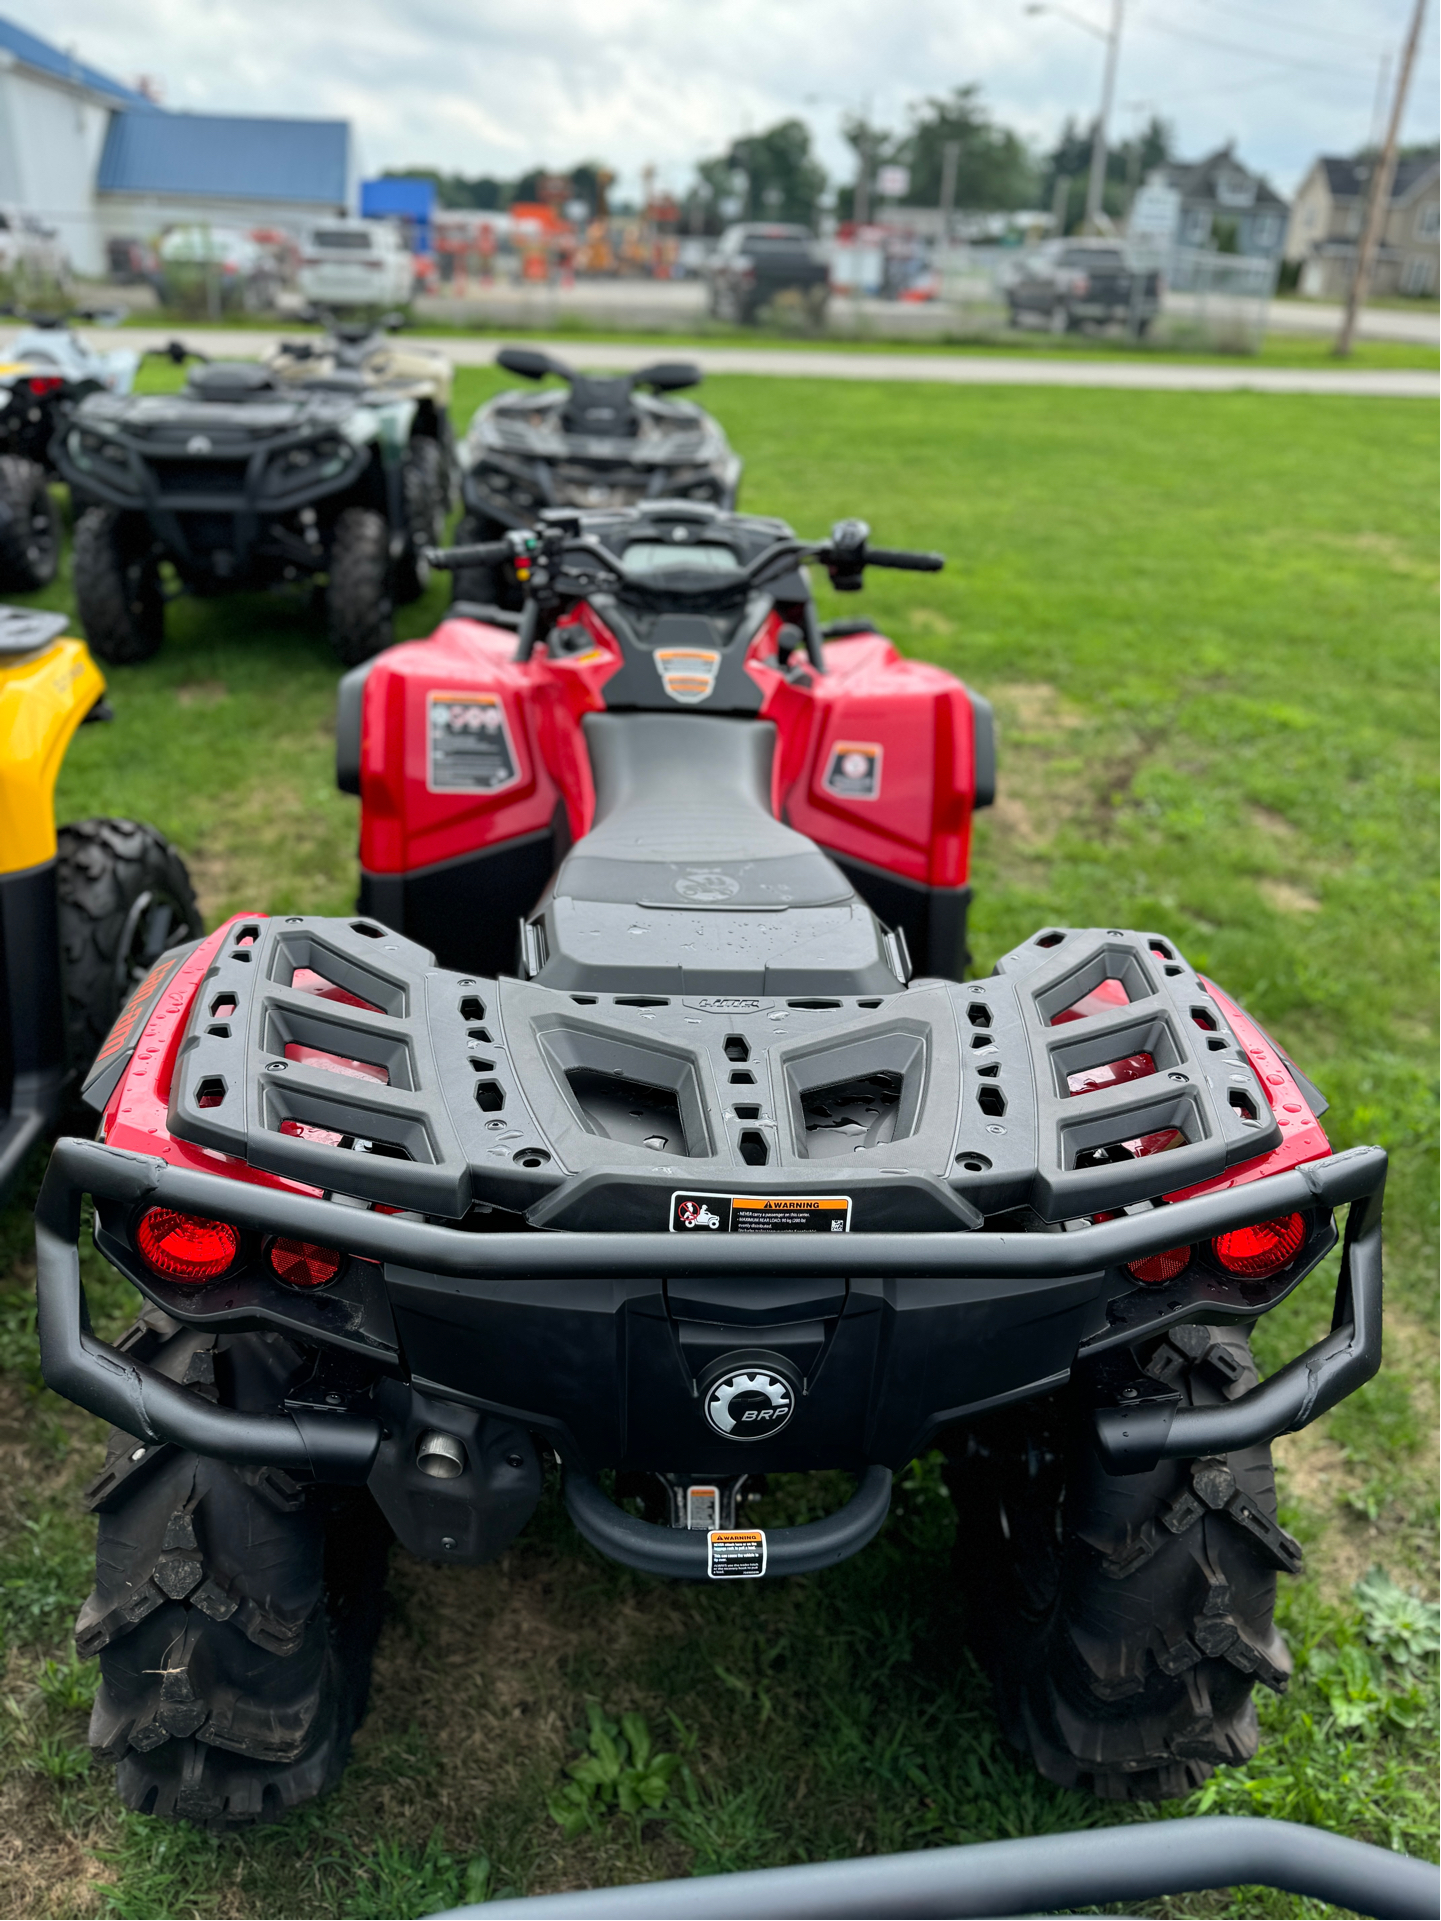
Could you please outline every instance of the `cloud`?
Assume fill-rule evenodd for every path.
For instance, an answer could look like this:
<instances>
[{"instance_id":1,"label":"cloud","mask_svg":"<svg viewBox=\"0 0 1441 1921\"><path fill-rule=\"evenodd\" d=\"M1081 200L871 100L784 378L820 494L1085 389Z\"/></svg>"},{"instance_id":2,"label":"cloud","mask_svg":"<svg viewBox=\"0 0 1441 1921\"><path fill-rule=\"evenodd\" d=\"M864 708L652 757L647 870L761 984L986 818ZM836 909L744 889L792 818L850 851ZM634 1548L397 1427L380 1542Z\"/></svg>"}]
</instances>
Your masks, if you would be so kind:
<instances>
[{"instance_id":1,"label":"cloud","mask_svg":"<svg viewBox=\"0 0 1441 1921\"><path fill-rule=\"evenodd\" d=\"M605 157L632 185L645 164L679 187L698 157L719 150L735 135L798 112L812 123L831 172L848 178L851 163L838 129L844 112L865 110L882 123L901 125L908 102L974 80L998 117L1043 145L1069 116L1088 120L1100 92L1101 44L1057 13L1030 16L1017 0L753 0L487 0L206 0L8 0L11 17L121 79L154 74L172 108L349 118L365 170L420 163L463 172L512 174L539 162L559 166ZM1370 131L1379 57L1400 47L1408 0L1133 0L1128 13L1117 94L1119 134L1153 110L1174 121L1182 151L1196 154L1228 138L1284 188L1294 184L1317 151L1354 148ZM1436 136L1436 61L1428 50L1418 64L1406 132L1413 141ZM1076 0L1072 11L1105 21L1107 0Z\"/></svg>"}]
</instances>

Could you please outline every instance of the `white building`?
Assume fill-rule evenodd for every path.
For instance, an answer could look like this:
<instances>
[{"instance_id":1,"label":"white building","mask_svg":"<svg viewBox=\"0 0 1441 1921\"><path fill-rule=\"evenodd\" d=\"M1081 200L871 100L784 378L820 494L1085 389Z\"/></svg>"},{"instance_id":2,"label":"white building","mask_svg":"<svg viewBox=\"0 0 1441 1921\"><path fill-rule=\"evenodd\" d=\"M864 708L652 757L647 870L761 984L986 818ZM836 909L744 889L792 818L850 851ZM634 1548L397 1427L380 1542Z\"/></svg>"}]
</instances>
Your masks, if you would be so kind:
<instances>
[{"instance_id":1,"label":"white building","mask_svg":"<svg viewBox=\"0 0 1441 1921\"><path fill-rule=\"evenodd\" d=\"M113 239L152 240L171 225L300 228L312 220L332 218L355 207L357 191L349 123L170 112L14 24L0 17L0 200L57 228L73 265L84 276L101 276L106 270L106 243Z\"/></svg>"}]
</instances>

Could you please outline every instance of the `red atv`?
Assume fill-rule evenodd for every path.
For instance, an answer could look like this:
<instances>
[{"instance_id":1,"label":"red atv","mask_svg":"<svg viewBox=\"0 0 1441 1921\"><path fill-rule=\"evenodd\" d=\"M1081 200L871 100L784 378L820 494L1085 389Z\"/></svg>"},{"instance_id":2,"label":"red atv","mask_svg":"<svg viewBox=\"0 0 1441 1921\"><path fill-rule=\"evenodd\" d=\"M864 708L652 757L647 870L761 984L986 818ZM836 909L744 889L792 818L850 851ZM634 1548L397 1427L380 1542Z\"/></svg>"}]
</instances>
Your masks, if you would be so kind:
<instances>
[{"instance_id":1,"label":"red atv","mask_svg":"<svg viewBox=\"0 0 1441 1921\"><path fill-rule=\"evenodd\" d=\"M884 1523L893 1473L931 1446L946 1451L973 1642L991 1669L1005 1729L1051 1779L1115 1797L1179 1795L1257 1744L1253 1682L1284 1689L1290 1661L1272 1618L1277 1570L1297 1571L1301 1550L1278 1524L1269 1446L1368 1379L1380 1361L1382 1151L1329 1152L1319 1095L1237 1005L1150 931L1044 928L979 981L963 982L967 832L992 783L985 703L855 621L821 632L805 581L808 560L854 587L870 564L934 568L934 557L876 552L859 522L804 544L783 523L661 501L608 515L550 514L537 532L447 556L459 566L515 561L529 588L517 634L457 615L428 642L393 649L343 684L340 774L362 796L363 907L355 918L244 916L159 964L122 1014L87 1084L102 1139L59 1143L37 1209L41 1360L50 1385L116 1425L88 1504L100 1514L97 1574L76 1638L102 1665L91 1735L129 1806L226 1826L270 1818L335 1782L364 1705L388 1540L442 1563L493 1560L526 1524L557 1459L573 1523L600 1552L657 1576L737 1581L816 1571L862 1549ZM1327 1256L1349 1203L1332 1333L1259 1385L1247 1331ZM831 1467L855 1476L854 1496L824 1520L767 1531L746 1508L761 1476ZM146 1297L140 1319L115 1349L89 1332L77 1254L86 1193L100 1250Z\"/></svg>"}]
</instances>

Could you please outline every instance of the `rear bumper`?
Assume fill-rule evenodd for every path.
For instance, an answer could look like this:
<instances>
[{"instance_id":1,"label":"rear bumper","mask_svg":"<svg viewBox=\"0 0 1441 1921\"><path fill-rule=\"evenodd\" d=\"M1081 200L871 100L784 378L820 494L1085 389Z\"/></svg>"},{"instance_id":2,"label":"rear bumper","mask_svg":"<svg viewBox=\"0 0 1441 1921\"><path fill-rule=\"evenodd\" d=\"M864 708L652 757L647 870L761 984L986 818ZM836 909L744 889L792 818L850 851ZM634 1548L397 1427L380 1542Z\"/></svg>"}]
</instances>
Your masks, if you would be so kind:
<instances>
[{"instance_id":1,"label":"rear bumper","mask_svg":"<svg viewBox=\"0 0 1441 1921\"><path fill-rule=\"evenodd\" d=\"M494 1415L545 1437L581 1476L612 1466L716 1476L819 1467L902 1467L942 1427L1064 1387L1077 1360L1182 1319L1247 1322L1281 1297L1190 1301L1177 1285L1148 1301L1145 1327L1108 1317L1121 1264L1269 1216L1304 1210L1314 1221L1317 1256L1333 1243L1327 1209L1349 1205L1332 1333L1265 1383L1216 1409L1180 1409L1173 1398L1098 1409L1095 1440L1112 1472L1143 1472L1163 1456L1222 1452L1304 1426L1371 1377L1380 1363L1382 1149L1361 1147L1266 1179L1062 1234L748 1235L678 1240L665 1234L462 1233L69 1139L56 1146L37 1209L37 1281L42 1369L53 1389L145 1440L166 1440L224 1459L301 1467L322 1479L364 1480L382 1435L369 1415L247 1414L206 1403L90 1333L77 1259L83 1194L95 1195L104 1249L117 1259L116 1223L154 1203L332 1246L382 1266L401 1360L417 1391ZM709 1367L758 1354L794 1378L797 1410L783 1434L739 1445L706 1425L698 1386ZM227 1281L184 1291L135 1272L127 1270L156 1302L194 1327L273 1326L324 1344L277 1282L274 1304Z\"/></svg>"}]
</instances>

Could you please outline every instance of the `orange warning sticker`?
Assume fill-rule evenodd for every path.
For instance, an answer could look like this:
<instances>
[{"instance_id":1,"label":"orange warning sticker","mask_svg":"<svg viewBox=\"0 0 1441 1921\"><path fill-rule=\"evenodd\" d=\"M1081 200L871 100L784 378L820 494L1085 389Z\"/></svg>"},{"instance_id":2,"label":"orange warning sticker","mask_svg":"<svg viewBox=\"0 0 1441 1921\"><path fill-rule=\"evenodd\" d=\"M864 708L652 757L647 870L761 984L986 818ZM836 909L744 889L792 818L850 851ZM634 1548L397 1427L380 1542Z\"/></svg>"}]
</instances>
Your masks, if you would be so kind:
<instances>
[{"instance_id":1,"label":"orange warning sticker","mask_svg":"<svg viewBox=\"0 0 1441 1921\"><path fill-rule=\"evenodd\" d=\"M852 1204L849 1196L720 1195L679 1191L671 1195L669 1231L685 1233L726 1232L848 1232Z\"/></svg>"},{"instance_id":2,"label":"orange warning sticker","mask_svg":"<svg viewBox=\"0 0 1441 1921\"><path fill-rule=\"evenodd\" d=\"M765 1575L767 1552L765 1531L758 1530L711 1530L708 1534L708 1575L713 1579L759 1578Z\"/></svg>"}]
</instances>

